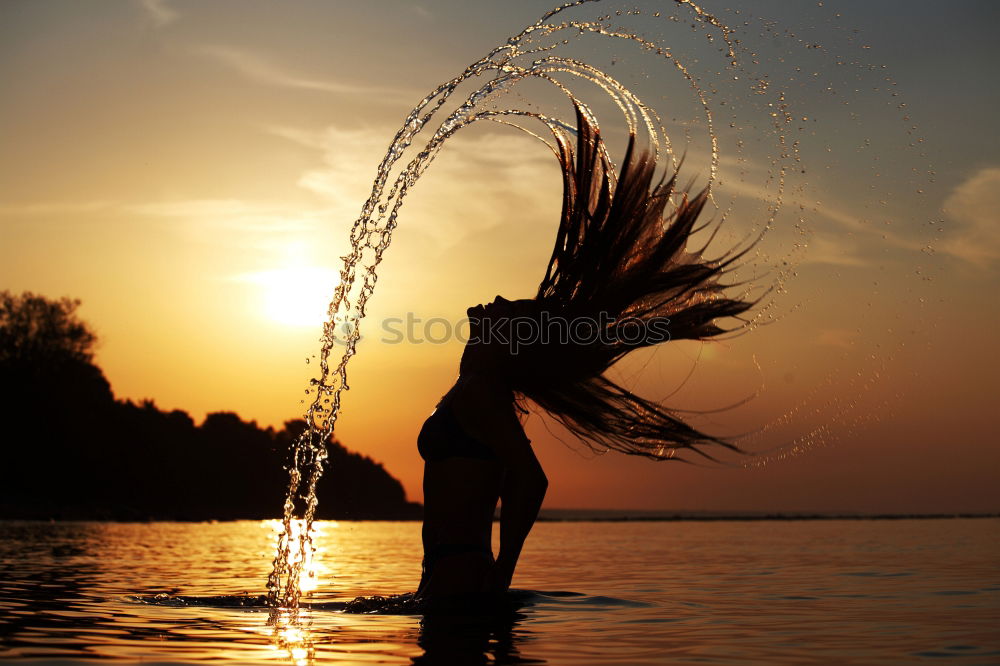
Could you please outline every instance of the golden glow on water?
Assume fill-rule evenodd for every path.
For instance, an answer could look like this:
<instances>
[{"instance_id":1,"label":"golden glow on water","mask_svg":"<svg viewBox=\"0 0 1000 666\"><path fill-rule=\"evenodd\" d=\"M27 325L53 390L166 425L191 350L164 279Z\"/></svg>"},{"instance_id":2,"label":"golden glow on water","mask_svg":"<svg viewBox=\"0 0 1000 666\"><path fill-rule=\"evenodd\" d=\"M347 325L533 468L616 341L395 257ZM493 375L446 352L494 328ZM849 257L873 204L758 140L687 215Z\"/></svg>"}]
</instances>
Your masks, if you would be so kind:
<instances>
[{"instance_id":1,"label":"golden glow on water","mask_svg":"<svg viewBox=\"0 0 1000 666\"><path fill-rule=\"evenodd\" d=\"M274 627L271 633L273 648L278 654L297 666L305 666L314 662L315 656L315 648L313 644L309 619L303 619L302 613L308 612L296 609L291 611L273 611L269 623Z\"/></svg>"},{"instance_id":2,"label":"golden glow on water","mask_svg":"<svg viewBox=\"0 0 1000 666\"><path fill-rule=\"evenodd\" d=\"M190 664L410 663L425 655L427 663L515 663L652 665L689 662L795 664L814 663L818 654L828 663L914 663L922 652L940 653L942 662L987 663L1000 647L993 621L1000 610L1000 576L995 565L1000 545L997 520L539 523L526 543L513 587L536 591L514 622L483 627L464 617L460 627L410 616L347 615L322 605L359 596L413 591L420 575L420 523L345 522L316 541L337 551L336 577L325 581L298 611L226 605L249 590L254 595L270 563L271 534L257 522L144 524L0 523L1 659L92 659ZM166 592L184 596L189 602L171 605L140 603L132 597Z\"/></svg>"},{"instance_id":3,"label":"golden glow on water","mask_svg":"<svg viewBox=\"0 0 1000 666\"><path fill-rule=\"evenodd\" d=\"M336 521L313 521L309 531L309 539L302 540L305 520L297 520L292 523L291 538L288 545L289 549L288 562L302 570L298 582L298 597L305 597L316 590L330 578L330 571L323 559L327 551L326 547L320 544L327 528L336 529L340 524ZM276 549L280 543L283 525L281 520L274 519L261 521L260 526L273 532L273 540ZM309 544L303 554L302 549L303 543Z\"/></svg>"}]
</instances>

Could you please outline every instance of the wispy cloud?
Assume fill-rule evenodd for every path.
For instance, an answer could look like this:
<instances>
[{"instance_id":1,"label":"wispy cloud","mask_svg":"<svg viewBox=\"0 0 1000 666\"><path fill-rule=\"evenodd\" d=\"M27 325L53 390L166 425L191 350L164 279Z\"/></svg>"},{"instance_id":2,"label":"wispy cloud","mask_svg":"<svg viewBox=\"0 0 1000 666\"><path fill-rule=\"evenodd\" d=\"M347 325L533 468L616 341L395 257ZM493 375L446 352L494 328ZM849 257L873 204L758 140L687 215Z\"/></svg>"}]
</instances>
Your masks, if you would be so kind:
<instances>
[{"instance_id":1,"label":"wispy cloud","mask_svg":"<svg viewBox=\"0 0 1000 666\"><path fill-rule=\"evenodd\" d=\"M324 209L307 210L280 204L274 204L236 199L191 199L144 203L136 203L120 206L120 211L134 215L169 220L173 227L195 237L216 238L220 235L242 236L254 242L265 236L278 235L312 231L324 222L328 213Z\"/></svg>"},{"instance_id":2,"label":"wispy cloud","mask_svg":"<svg viewBox=\"0 0 1000 666\"><path fill-rule=\"evenodd\" d=\"M167 0L139 0L141 6L145 10L155 26L159 28L163 27L173 22L179 18L179 13L168 5Z\"/></svg>"},{"instance_id":3,"label":"wispy cloud","mask_svg":"<svg viewBox=\"0 0 1000 666\"><path fill-rule=\"evenodd\" d=\"M861 257L861 253L856 240L839 237L823 233L812 235L808 242L808 247L802 263L811 264L826 264L838 266L862 266L867 264Z\"/></svg>"},{"instance_id":4,"label":"wispy cloud","mask_svg":"<svg viewBox=\"0 0 1000 666\"><path fill-rule=\"evenodd\" d=\"M867 265L866 254L871 254L873 248L895 248L915 252L923 251L927 244L926 239L909 237L905 232L898 232L885 225L877 224L847 208L843 208L832 198L808 196L794 191L786 191L783 196L783 211L798 210L806 221L806 227L810 232L807 249L801 256L801 263L822 263L849 266ZM760 186L750 181L731 176L722 179L722 185L717 192L727 196L739 196L751 198L769 205L774 203L777 193L773 186L769 187ZM822 224L823 220L834 224Z\"/></svg>"},{"instance_id":5,"label":"wispy cloud","mask_svg":"<svg viewBox=\"0 0 1000 666\"><path fill-rule=\"evenodd\" d=\"M324 148L326 143L322 132L312 131L299 128L284 126L264 126L263 131L287 140L304 147L320 150Z\"/></svg>"},{"instance_id":6,"label":"wispy cloud","mask_svg":"<svg viewBox=\"0 0 1000 666\"><path fill-rule=\"evenodd\" d=\"M235 248L242 248L272 252L274 248L297 239L319 239L329 242L328 235L337 220L328 206L303 206L286 203L237 199L178 199L162 201L141 201L37 202L0 206L0 218L4 225L15 226L18 221L31 225L55 221L71 223L94 219L126 221L131 225L141 225L158 230L190 243Z\"/></svg>"},{"instance_id":7,"label":"wispy cloud","mask_svg":"<svg viewBox=\"0 0 1000 666\"><path fill-rule=\"evenodd\" d=\"M409 100L413 99L413 95L406 95L398 90L368 86L361 86L305 76L292 72L260 55L243 49L219 45L206 45L195 48L195 52L214 60L234 70L249 80L266 85L303 90L308 90L343 95L353 95L390 101Z\"/></svg>"},{"instance_id":8,"label":"wispy cloud","mask_svg":"<svg viewBox=\"0 0 1000 666\"><path fill-rule=\"evenodd\" d=\"M121 214L165 218L224 221L229 220L285 220L290 216L299 215L300 211L291 209L286 206L233 199L182 199L156 202L127 202L104 200L73 202L35 202L0 206L0 217L14 218L21 217L43 217L83 215L93 213Z\"/></svg>"},{"instance_id":9,"label":"wispy cloud","mask_svg":"<svg viewBox=\"0 0 1000 666\"><path fill-rule=\"evenodd\" d=\"M176 200L161 202L134 204L126 206L127 210L144 215L175 217L228 217L245 215L250 212L259 212L260 208L251 204L238 199L194 199L192 200Z\"/></svg>"},{"instance_id":10,"label":"wispy cloud","mask_svg":"<svg viewBox=\"0 0 1000 666\"><path fill-rule=\"evenodd\" d=\"M552 155L534 139L516 134L490 133L452 139L409 196L422 202L433 202L433 212L407 218L407 224L432 240L439 250L451 247L464 238L509 221L509 216L525 209L545 210L558 201L559 185ZM305 171L297 181L300 187L323 197L340 218L353 219L370 193L376 167L383 158L392 134L383 130L328 128L320 133L286 127L271 127L269 132L298 144L314 148L322 153L324 166ZM547 179L551 181L552 188L531 187Z\"/></svg>"},{"instance_id":11,"label":"wispy cloud","mask_svg":"<svg viewBox=\"0 0 1000 666\"><path fill-rule=\"evenodd\" d=\"M936 244L936 249L984 268L1000 259L1000 167L982 168L951 191L943 206L951 224L946 236Z\"/></svg>"},{"instance_id":12,"label":"wispy cloud","mask_svg":"<svg viewBox=\"0 0 1000 666\"><path fill-rule=\"evenodd\" d=\"M0 205L0 217L28 217L78 214L95 212L114 209L120 203L106 200L79 202L34 202L22 204Z\"/></svg>"}]
</instances>

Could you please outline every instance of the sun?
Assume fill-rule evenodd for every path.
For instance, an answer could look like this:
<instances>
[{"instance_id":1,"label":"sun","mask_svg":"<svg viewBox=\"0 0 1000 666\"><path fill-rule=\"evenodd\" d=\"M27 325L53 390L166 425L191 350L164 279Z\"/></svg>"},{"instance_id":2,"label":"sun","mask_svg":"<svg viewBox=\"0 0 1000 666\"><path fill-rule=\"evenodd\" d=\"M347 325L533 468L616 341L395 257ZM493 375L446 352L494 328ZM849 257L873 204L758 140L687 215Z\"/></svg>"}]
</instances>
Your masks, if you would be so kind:
<instances>
[{"instance_id":1,"label":"sun","mask_svg":"<svg viewBox=\"0 0 1000 666\"><path fill-rule=\"evenodd\" d=\"M339 280L338 274L330 269L311 266L299 266L254 273L244 276L245 280L261 286L262 313L270 320L281 325L300 327L319 326L327 320L327 310Z\"/></svg>"}]
</instances>

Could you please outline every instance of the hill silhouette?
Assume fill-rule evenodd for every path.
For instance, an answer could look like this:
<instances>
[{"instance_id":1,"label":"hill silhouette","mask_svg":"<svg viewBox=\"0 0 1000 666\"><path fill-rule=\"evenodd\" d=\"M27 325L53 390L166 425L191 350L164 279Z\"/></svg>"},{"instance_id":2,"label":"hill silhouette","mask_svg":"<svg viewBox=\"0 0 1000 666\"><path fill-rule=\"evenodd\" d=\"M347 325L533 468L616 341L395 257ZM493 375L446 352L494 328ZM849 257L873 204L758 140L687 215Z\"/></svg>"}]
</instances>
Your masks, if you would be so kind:
<instances>
[{"instance_id":1,"label":"hill silhouette","mask_svg":"<svg viewBox=\"0 0 1000 666\"><path fill-rule=\"evenodd\" d=\"M17 295L0 291L0 446L0 519L192 520L273 518L280 515L287 479L284 464L291 441L305 428L304 420L287 421L282 429L263 428L230 412L212 413L198 426L187 412L161 410L151 401L117 400L101 369L92 362L96 335L74 314L80 302L68 299L52 300L29 293ZM373 459L351 451L335 440L329 442L329 463L319 486L319 519L419 519L421 506L407 501L402 485Z\"/></svg>"}]
</instances>

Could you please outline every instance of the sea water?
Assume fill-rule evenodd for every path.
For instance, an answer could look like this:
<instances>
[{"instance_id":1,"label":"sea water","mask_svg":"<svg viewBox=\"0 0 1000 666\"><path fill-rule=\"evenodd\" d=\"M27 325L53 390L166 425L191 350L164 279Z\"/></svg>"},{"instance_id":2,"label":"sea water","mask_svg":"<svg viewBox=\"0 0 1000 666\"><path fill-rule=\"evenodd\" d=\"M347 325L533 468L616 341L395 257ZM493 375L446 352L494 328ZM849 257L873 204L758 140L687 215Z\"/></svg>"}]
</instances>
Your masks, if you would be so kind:
<instances>
[{"instance_id":1,"label":"sea water","mask_svg":"<svg viewBox=\"0 0 1000 666\"><path fill-rule=\"evenodd\" d=\"M0 523L0 659L78 664L86 660L234 664L277 663L504 663L593 664L735 663L800 664L1000 663L1000 520L992 519L907 520L542 522L530 534L514 582L521 608L512 617L423 619L418 616L352 615L336 611L331 603L365 595L413 591L420 575L420 524L415 522L317 522L317 588L305 596L297 625L276 624L266 607L234 607L232 594L260 599L260 581L270 568L276 521L199 524ZM160 605L139 600L159 594L192 599L193 605Z\"/></svg>"}]
</instances>

